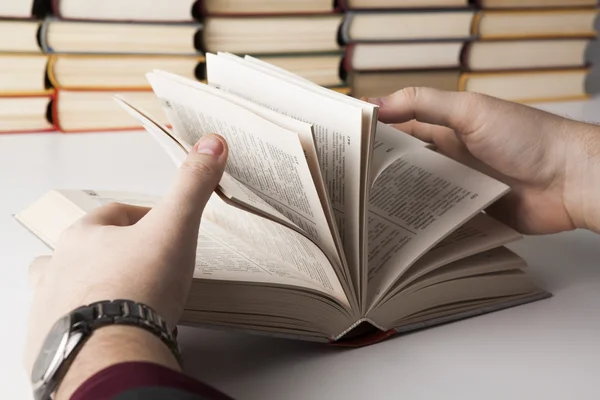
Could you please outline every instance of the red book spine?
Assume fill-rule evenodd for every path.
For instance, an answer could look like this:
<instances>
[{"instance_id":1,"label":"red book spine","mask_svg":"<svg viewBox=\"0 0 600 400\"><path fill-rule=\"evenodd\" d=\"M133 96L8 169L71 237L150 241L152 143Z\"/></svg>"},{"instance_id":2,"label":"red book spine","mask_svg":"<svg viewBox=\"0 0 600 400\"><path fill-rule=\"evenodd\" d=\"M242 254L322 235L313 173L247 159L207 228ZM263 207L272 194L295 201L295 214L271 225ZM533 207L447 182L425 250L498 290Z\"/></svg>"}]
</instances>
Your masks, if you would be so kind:
<instances>
[{"instance_id":1,"label":"red book spine","mask_svg":"<svg viewBox=\"0 0 600 400\"><path fill-rule=\"evenodd\" d=\"M470 69L469 62L469 57L470 51L472 44L472 42L466 42L463 47L460 54L460 64L462 68L466 69Z\"/></svg>"},{"instance_id":2,"label":"red book spine","mask_svg":"<svg viewBox=\"0 0 600 400\"><path fill-rule=\"evenodd\" d=\"M60 0L52 0L51 5L52 12L55 17L60 18L61 18L60 9L60 3L59 5Z\"/></svg>"},{"instance_id":3,"label":"red book spine","mask_svg":"<svg viewBox=\"0 0 600 400\"><path fill-rule=\"evenodd\" d=\"M347 73L353 70L352 63L352 59L354 51L355 45L354 43L349 43L346 47L344 56L342 62L342 66L343 68L346 72Z\"/></svg>"},{"instance_id":4,"label":"red book spine","mask_svg":"<svg viewBox=\"0 0 600 400\"><path fill-rule=\"evenodd\" d=\"M58 116L58 106L59 90L57 89L53 94L51 97L50 110L51 123L55 126L57 130L62 131L62 130Z\"/></svg>"},{"instance_id":5,"label":"red book spine","mask_svg":"<svg viewBox=\"0 0 600 400\"><path fill-rule=\"evenodd\" d=\"M335 1L335 8L341 11L348 11L349 9L348 1L346 0L339 0Z\"/></svg>"},{"instance_id":6,"label":"red book spine","mask_svg":"<svg viewBox=\"0 0 600 400\"><path fill-rule=\"evenodd\" d=\"M348 347L353 348L366 346L374 344L380 342L389 338L398 332L393 329L386 331L377 331L371 334L364 335L356 338L345 340L341 340L337 342L331 342L330 345L338 347Z\"/></svg>"}]
</instances>

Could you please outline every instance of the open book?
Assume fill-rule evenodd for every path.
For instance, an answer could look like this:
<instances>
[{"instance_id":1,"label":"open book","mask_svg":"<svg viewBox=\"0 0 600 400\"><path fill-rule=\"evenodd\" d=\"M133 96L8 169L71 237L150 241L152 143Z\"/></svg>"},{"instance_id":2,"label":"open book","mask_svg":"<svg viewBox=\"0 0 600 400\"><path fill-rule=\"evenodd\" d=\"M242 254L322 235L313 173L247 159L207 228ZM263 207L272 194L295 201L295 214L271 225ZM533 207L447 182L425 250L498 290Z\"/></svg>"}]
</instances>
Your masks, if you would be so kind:
<instances>
[{"instance_id":1,"label":"open book","mask_svg":"<svg viewBox=\"0 0 600 400\"><path fill-rule=\"evenodd\" d=\"M521 236L481 211L509 190L508 186L442 155L415 138L377 121L377 106L320 87L258 59L222 53L207 55L208 85L156 70L146 75L171 124L170 130L124 99L116 99L154 137L178 166L201 135L218 132L229 142L230 154L225 175L205 209L201 223L194 280L181 324L224 327L308 340L361 344L371 343L392 334L455 320L547 297L522 271L525 261L503 246ZM52 247L62 231L84 214L103 204L115 201L152 207L158 199L142 195L88 190L54 190L16 216L19 221Z\"/></svg>"}]
</instances>

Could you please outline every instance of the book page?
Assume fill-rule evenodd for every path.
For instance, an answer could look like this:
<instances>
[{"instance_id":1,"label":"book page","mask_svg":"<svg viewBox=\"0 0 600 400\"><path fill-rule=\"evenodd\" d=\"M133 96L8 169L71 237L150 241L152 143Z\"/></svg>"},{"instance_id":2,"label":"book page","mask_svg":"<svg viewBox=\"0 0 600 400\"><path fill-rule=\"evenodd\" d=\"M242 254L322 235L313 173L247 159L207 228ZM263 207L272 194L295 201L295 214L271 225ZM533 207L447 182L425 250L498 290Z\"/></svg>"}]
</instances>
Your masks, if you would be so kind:
<instances>
[{"instance_id":1,"label":"book page","mask_svg":"<svg viewBox=\"0 0 600 400\"><path fill-rule=\"evenodd\" d=\"M426 148L418 148L405 154L383 171L374 183L370 196L368 229L369 235L369 302L371 306L383 296L400 276L420 257L442 239L509 190L506 185ZM391 223L397 229L389 229Z\"/></svg>"},{"instance_id":2,"label":"book page","mask_svg":"<svg viewBox=\"0 0 600 400\"><path fill-rule=\"evenodd\" d=\"M245 242L204 215L200 227L194 278L206 279L288 285L315 290L329 295L347 306L347 299L325 255L317 246L301 235L276 223L229 206L220 210L228 214L235 229L244 226L246 231L261 236L267 246L256 246L249 242ZM131 193L108 191L82 190L55 190L47 194L17 215L18 220L54 248L62 232L82 217L99 207L115 202L153 208L160 201L160 197ZM215 201L224 204L217 195L213 195L203 214L215 215Z\"/></svg>"},{"instance_id":3,"label":"book page","mask_svg":"<svg viewBox=\"0 0 600 400\"><path fill-rule=\"evenodd\" d=\"M316 92L313 86L285 79L251 65L235 57L226 57L207 54L207 71L209 84L227 92L232 93L284 115L312 124L318 159L324 181L330 198L339 232L355 284L359 281L360 249L362 132L363 112L361 107L343 102Z\"/></svg>"},{"instance_id":4,"label":"book page","mask_svg":"<svg viewBox=\"0 0 600 400\"><path fill-rule=\"evenodd\" d=\"M450 263L506 244L522 238L518 232L482 212L474 217L442 240L414 263L400 278L386 295L385 299L389 298L418 278ZM394 230L394 225L390 224L390 228Z\"/></svg>"},{"instance_id":5,"label":"book page","mask_svg":"<svg viewBox=\"0 0 600 400\"><path fill-rule=\"evenodd\" d=\"M192 146L179 141L173 137L167 128L153 118L146 112L133 105L126 99L115 95L114 99L126 112L139 122L152 137L167 153L178 168L181 166Z\"/></svg>"},{"instance_id":6,"label":"book page","mask_svg":"<svg viewBox=\"0 0 600 400\"><path fill-rule=\"evenodd\" d=\"M339 278L330 262L322 250L308 239L300 234L268 219L248 213L226 204L216 196L212 196L204 211L201 230L208 232L213 239L219 241L226 247L254 263L256 268L267 271L278 276L287 276L291 273L300 276L348 305L348 300ZM213 276L224 278L215 271L215 265L208 261L204 268L210 270ZM223 259L217 269L221 271L230 271L227 259ZM218 227L218 230L206 228L213 225Z\"/></svg>"},{"instance_id":7,"label":"book page","mask_svg":"<svg viewBox=\"0 0 600 400\"><path fill-rule=\"evenodd\" d=\"M349 105L360 107L362 115L362 122L360 178L359 219L359 239L360 247L358 251L359 255L359 270L354 282L359 294L360 301L363 308L366 302L366 293L367 271L365 267L367 263L366 212L366 207L372 182L371 177L372 150L374 143L376 128L379 123L377 119L378 107L370 103L348 96L340 94L311 82L299 76L260 60L246 55L244 61L255 68L267 72L273 76L295 83L303 88L310 89L313 93L322 95ZM239 61L239 57L226 53L219 52L217 55Z\"/></svg>"},{"instance_id":8,"label":"book page","mask_svg":"<svg viewBox=\"0 0 600 400\"><path fill-rule=\"evenodd\" d=\"M174 133L187 143L195 143L203 134L218 133L227 140L230 150L226 171L238 181L251 188L256 194L299 227L312 239L321 246L331 259L339 264L339 258L334 238L331 232L318 195L297 134L282 128L235 104L206 92L166 78L158 74L149 74L148 78L155 92L164 104L166 113L173 126Z\"/></svg>"},{"instance_id":9,"label":"book page","mask_svg":"<svg viewBox=\"0 0 600 400\"><path fill-rule=\"evenodd\" d=\"M415 148L423 147L427 147L428 144L410 135L382 122L378 122L373 149L371 171L371 183L375 181L380 174L397 159L407 152Z\"/></svg>"},{"instance_id":10,"label":"book page","mask_svg":"<svg viewBox=\"0 0 600 400\"><path fill-rule=\"evenodd\" d=\"M188 153L192 146L184 142L180 142L176 137L172 136L168 129L154 120L145 112L127 102L127 100L116 96L115 100L135 119L140 123L145 129L169 155L175 165L179 168L184 161ZM296 229L301 229L249 188L239 182L225 171L217 189L228 198L241 206L262 214L289 227Z\"/></svg>"},{"instance_id":11,"label":"book page","mask_svg":"<svg viewBox=\"0 0 600 400\"><path fill-rule=\"evenodd\" d=\"M154 71L154 73L165 78L218 96L240 106L285 129L297 133L304 152L309 169L320 200L322 208L328 223L329 228L333 236L344 274L348 276L347 265L340 236L335 223L333 211L327 190L322 177L314 140L312 125L286 116L242 98L206 85L163 71ZM235 201L259 210L261 213L265 213L277 220L277 216L272 212L278 212L266 203L257 205L256 200L261 201L263 200L251 191L253 190L241 184L236 185L233 181L231 187L224 188L224 184L230 184L221 180L222 192ZM238 191L237 195L228 195L234 191ZM240 197L244 194L250 197Z\"/></svg>"}]
</instances>

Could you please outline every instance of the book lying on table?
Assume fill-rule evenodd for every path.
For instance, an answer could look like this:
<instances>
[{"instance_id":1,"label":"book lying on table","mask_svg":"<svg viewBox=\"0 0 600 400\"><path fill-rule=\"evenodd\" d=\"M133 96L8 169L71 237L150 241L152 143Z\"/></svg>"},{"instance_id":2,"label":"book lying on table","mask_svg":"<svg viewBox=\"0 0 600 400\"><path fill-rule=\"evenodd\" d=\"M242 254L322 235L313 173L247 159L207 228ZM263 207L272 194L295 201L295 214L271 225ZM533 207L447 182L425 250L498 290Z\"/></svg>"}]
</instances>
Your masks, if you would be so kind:
<instances>
[{"instance_id":1,"label":"book lying on table","mask_svg":"<svg viewBox=\"0 0 600 400\"><path fill-rule=\"evenodd\" d=\"M506 185L442 155L423 142L377 121L377 107L322 87L257 59L220 53L207 55L208 85L161 71L150 72L147 77L169 120L172 130L153 120L151 116L121 98L120 103L148 130L178 166L201 135L217 132L227 139L230 150L226 173L204 211L200 232L194 281L180 324L232 328L300 339L358 345L372 343L390 335L509 307L550 296L521 271L526 262L502 245L520 238L519 234L481 211L510 190ZM101 205L114 201L151 206L159 199L133 194L85 190L53 190L15 217L50 246L54 246L60 233L81 216Z\"/></svg>"}]
</instances>

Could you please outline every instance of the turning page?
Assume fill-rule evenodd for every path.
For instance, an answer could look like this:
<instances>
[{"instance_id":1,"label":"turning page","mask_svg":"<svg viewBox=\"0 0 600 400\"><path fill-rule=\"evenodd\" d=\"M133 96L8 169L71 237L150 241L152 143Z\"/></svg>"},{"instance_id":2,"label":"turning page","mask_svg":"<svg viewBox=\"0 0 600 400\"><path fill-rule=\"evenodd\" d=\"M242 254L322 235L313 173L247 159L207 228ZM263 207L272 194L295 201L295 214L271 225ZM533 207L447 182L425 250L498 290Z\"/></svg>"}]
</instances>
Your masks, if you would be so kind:
<instances>
[{"instance_id":1,"label":"turning page","mask_svg":"<svg viewBox=\"0 0 600 400\"><path fill-rule=\"evenodd\" d=\"M349 305L346 295L338 277L330 262L321 249L304 236L279 224L257 215L252 214L228 205L217 196L213 195L203 213L203 221L200 229L212 238L213 243L217 242L234 254L237 260L241 257L257 269L274 276L301 277L337 299L347 306ZM205 254L199 249L198 257L205 260L211 259L203 267L201 274L194 276L208 278L213 275L221 280L237 271L237 267L230 264L229 259L221 257L219 262L215 265L214 253L204 245ZM216 226L214 230L208 226Z\"/></svg>"},{"instance_id":2,"label":"turning page","mask_svg":"<svg viewBox=\"0 0 600 400\"><path fill-rule=\"evenodd\" d=\"M401 275L405 271L421 256L438 242L509 190L508 186L427 148L416 148L400 157L381 173L374 183L370 196L369 213L369 300L370 307L384 295Z\"/></svg>"},{"instance_id":3,"label":"turning page","mask_svg":"<svg viewBox=\"0 0 600 400\"><path fill-rule=\"evenodd\" d=\"M386 294L385 299L392 296L420 277L436 269L457 261L504 245L511 242L521 239L521 234L491 217L483 213L479 214L451 233L416 261L412 266L407 269L395 283L391 290Z\"/></svg>"},{"instance_id":4,"label":"turning page","mask_svg":"<svg viewBox=\"0 0 600 400\"><path fill-rule=\"evenodd\" d=\"M301 231L301 229L290 220L270 205L248 187L242 184L226 172L224 172L217 191L234 202L293 229ZM184 142L180 141L170 133L168 129L152 119L148 114L130 104L124 99L116 96L115 99L133 118L137 120L156 141L167 153L177 167L180 167L192 146Z\"/></svg>"},{"instance_id":5,"label":"turning page","mask_svg":"<svg viewBox=\"0 0 600 400\"><path fill-rule=\"evenodd\" d=\"M207 70L209 84L227 92L232 93L285 115L313 125L315 143L322 175L330 197L340 235L356 289L360 278L360 263L361 195L362 127L363 115L361 107L343 102L315 92L311 85L304 86L297 82L273 75L234 57L219 56L207 53Z\"/></svg>"},{"instance_id":6,"label":"turning page","mask_svg":"<svg viewBox=\"0 0 600 400\"><path fill-rule=\"evenodd\" d=\"M174 133L187 143L195 143L202 135L217 132L227 140L230 150L226 171L234 178L251 189L266 202L298 226L313 240L317 243L336 264L341 264L335 242L334 236L331 232L316 189L297 133L284 129L233 103L214 95L153 73L148 76L154 91L164 104L166 113L173 126Z\"/></svg>"},{"instance_id":7,"label":"turning page","mask_svg":"<svg viewBox=\"0 0 600 400\"><path fill-rule=\"evenodd\" d=\"M328 295L347 307L348 301L336 275L324 253L313 243L302 235L269 220L234 208L225 204L217 195L213 195L207 205L200 228L194 278L213 280L247 282L292 286L320 292ZM53 248L56 244L62 232L82 217L99 207L115 202L153 208L160 201L159 197L139 194L108 191L80 190L55 190L48 193L35 203L15 216L18 220ZM228 215L219 217L219 221L233 221L246 231L260 237L267 246L259 248L252 243L244 240L231 231L231 226L220 226L215 218L220 212Z\"/></svg>"}]
</instances>

